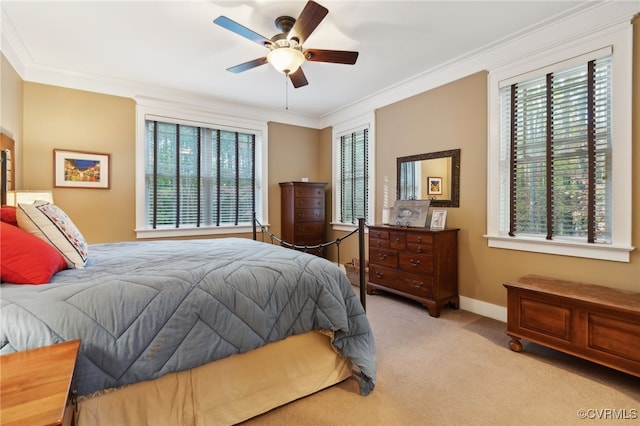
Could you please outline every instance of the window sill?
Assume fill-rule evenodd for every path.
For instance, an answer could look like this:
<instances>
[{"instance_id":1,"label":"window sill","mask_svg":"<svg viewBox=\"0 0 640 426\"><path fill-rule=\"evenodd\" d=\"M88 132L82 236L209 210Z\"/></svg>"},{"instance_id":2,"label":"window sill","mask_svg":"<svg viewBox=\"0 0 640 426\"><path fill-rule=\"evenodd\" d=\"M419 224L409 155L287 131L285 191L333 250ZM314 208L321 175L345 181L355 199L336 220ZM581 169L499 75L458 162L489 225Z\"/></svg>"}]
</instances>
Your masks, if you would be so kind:
<instances>
[{"instance_id":1,"label":"window sill","mask_svg":"<svg viewBox=\"0 0 640 426\"><path fill-rule=\"evenodd\" d=\"M593 244L577 242L552 240L554 241L535 238L519 237L513 237L498 235L484 235L488 240L489 247L533 252L595 259L622 262L629 262L630 256L630 252L635 249L631 246L620 246L600 244Z\"/></svg>"},{"instance_id":2,"label":"window sill","mask_svg":"<svg viewBox=\"0 0 640 426\"><path fill-rule=\"evenodd\" d=\"M333 230L336 231L343 231L350 232L354 230L358 229L358 224L343 223L337 222L333 222L329 225L331 225ZM364 229L365 233L368 233L368 228L366 224L365 223Z\"/></svg>"},{"instance_id":3,"label":"window sill","mask_svg":"<svg viewBox=\"0 0 640 426\"><path fill-rule=\"evenodd\" d=\"M210 235L239 234L245 234L254 232L252 226L248 225L244 225L242 226L221 226L213 227L171 228L149 229L136 229L137 239L161 238L182 237L205 236ZM256 231L260 233L260 226L257 226Z\"/></svg>"}]
</instances>

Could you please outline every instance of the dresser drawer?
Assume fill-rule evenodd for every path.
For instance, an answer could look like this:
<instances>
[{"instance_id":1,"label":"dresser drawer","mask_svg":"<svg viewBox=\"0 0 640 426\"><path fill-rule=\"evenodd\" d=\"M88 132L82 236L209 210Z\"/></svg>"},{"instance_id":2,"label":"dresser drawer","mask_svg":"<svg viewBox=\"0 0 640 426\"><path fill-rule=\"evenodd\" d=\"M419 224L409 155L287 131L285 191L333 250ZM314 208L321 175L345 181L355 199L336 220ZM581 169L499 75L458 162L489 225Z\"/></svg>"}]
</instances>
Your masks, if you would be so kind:
<instances>
[{"instance_id":1,"label":"dresser drawer","mask_svg":"<svg viewBox=\"0 0 640 426\"><path fill-rule=\"evenodd\" d=\"M369 280L370 282L386 286L387 287L396 288L397 284L403 281L403 275L405 274L397 270L383 267L376 265L370 263L369 270Z\"/></svg>"},{"instance_id":2,"label":"dresser drawer","mask_svg":"<svg viewBox=\"0 0 640 426\"><path fill-rule=\"evenodd\" d=\"M325 241L323 240L325 239L313 236L312 236L310 237L303 237L297 238L297 240L295 244L297 246L313 246L321 244Z\"/></svg>"},{"instance_id":3,"label":"dresser drawer","mask_svg":"<svg viewBox=\"0 0 640 426\"><path fill-rule=\"evenodd\" d=\"M399 263L400 269L411 272L416 273L424 273L431 274L433 271L433 257L429 255L425 255L412 253L400 253L399 258Z\"/></svg>"},{"instance_id":4,"label":"dresser drawer","mask_svg":"<svg viewBox=\"0 0 640 426\"><path fill-rule=\"evenodd\" d=\"M313 238L304 239L306 238L301 238L294 244L296 245L295 250L308 253L313 254L317 256L323 257L325 253L325 247L320 247L311 249L309 248L306 249L302 246L316 246L321 244L325 241L323 239Z\"/></svg>"},{"instance_id":5,"label":"dresser drawer","mask_svg":"<svg viewBox=\"0 0 640 426\"><path fill-rule=\"evenodd\" d=\"M406 250L412 252L426 254L433 254L433 237L429 235L417 234L407 234L407 243Z\"/></svg>"},{"instance_id":6,"label":"dresser drawer","mask_svg":"<svg viewBox=\"0 0 640 426\"><path fill-rule=\"evenodd\" d=\"M433 237L430 235L421 234L413 233L409 233L406 237L407 243L415 243L425 245L433 245Z\"/></svg>"},{"instance_id":7,"label":"dresser drawer","mask_svg":"<svg viewBox=\"0 0 640 426\"><path fill-rule=\"evenodd\" d=\"M406 245L406 234L402 233L398 233L392 232L391 231L389 239L390 243L389 247L394 249L403 250L405 249Z\"/></svg>"},{"instance_id":8,"label":"dresser drawer","mask_svg":"<svg viewBox=\"0 0 640 426\"><path fill-rule=\"evenodd\" d=\"M408 274L404 273L402 277L403 278L396 286L397 289L417 296L431 299L434 297L433 286L433 277L426 275Z\"/></svg>"},{"instance_id":9,"label":"dresser drawer","mask_svg":"<svg viewBox=\"0 0 640 426\"><path fill-rule=\"evenodd\" d=\"M375 248L389 248L389 241L388 239L384 239L370 238L369 241L369 246Z\"/></svg>"},{"instance_id":10,"label":"dresser drawer","mask_svg":"<svg viewBox=\"0 0 640 426\"><path fill-rule=\"evenodd\" d=\"M370 248L370 257L369 262L373 264L384 266L392 267L394 268L398 267L398 253L393 250Z\"/></svg>"},{"instance_id":11,"label":"dresser drawer","mask_svg":"<svg viewBox=\"0 0 640 426\"><path fill-rule=\"evenodd\" d=\"M372 229L370 229L369 234L369 238L388 240L389 238L389 232L387 231L383 231Z\"/></svg>"},{"instance_id":12,"label":"dresser drawer","mask_svg":"<svg viewBox=\"0 0 640 426\"><path fill-rule=\"evenodd\" d=\"M325 195L324 188L311 187L301 186L296 186L294 189L294 194L296 198L301 197L313 197L324 198Z\"/></svg>"},{"instance_id":13,"label":"dresser drawer","mask_svg":"<svg viewBox=\"0 0 640 426\"><path fill-rule=\"evenodd\" d=\"M318 238L324 238L325 226L323 221L318 223L299 223L294 226L294 236L297 242L299 237L312 236Z\"/></svg>"},{"instance_id":14,"label":"dresser drawer","mask_svg":"<svg viewBox=\"0 0 640 426\"><path fill-rule=\"evenodd\" d=\"M319 248L307 250L302 249L298 249L298 251L300 251L318 256L319 257L325 257L326 252L326 248L325 247L321 247Z\"/></svg>"},{"instance_id":15,"label":"dresser drawer","mask_svg":"<svg viewBox=\"0 0 640 426\"><path fill-rule=\"evenodd\" d=\"M407 244L406 251L414 253L432 255L433 253L433 247L432 245L417 243L413 243L407 242Z\"/></svg>"},{"instance_id":16,"label":"dresser drawer","mask_svg":"<svg viewBox=\"0 0 640 426\"><path fill-rule=\"evenodd\" d=\"M369 275L369 281L373 283L385 286L385 287L424 298L433 298L433 278L429 276L423 276L415 274L410 274L393 269L378 266L370 264Z\"/></svg>"},{"instance_id":17,"label":"dresser drawer","mask_svg":"<svg viewBox=\"0 0 640 426\"><path fill-rule=\"evenodd\" d=\"M295 209L294 215L296 222L311 222L322 221L324 224L324 209Z\"/></svg>"},{"instance_id":18,"label":"dresser drawer","mask_svg":"<svg viewBox=\"0 0 640 426\"><path fill-rule=\"evenodd\" d=\"M313 209L324 209L324 198L296 198L294 201L294 208Z\"/></svg>"}]
</instances>

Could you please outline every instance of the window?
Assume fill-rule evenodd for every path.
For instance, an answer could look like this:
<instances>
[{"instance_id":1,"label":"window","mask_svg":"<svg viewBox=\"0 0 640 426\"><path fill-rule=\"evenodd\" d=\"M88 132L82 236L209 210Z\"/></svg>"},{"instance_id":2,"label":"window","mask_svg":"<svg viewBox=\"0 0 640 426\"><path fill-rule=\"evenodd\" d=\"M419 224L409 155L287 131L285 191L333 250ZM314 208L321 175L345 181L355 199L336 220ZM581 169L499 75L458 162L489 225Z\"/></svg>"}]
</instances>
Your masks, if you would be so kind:
<instances>
[{"instance_id":1,"label":"window","mask_svg":"<svg viewBox=\"0 0 640 426\"><path fill-rule=\"evenodd\" d=\"M335 204L334 223L345 225L358 225L358 218L365 218L366 223L372 223L372 213L373 209L371 167L372 138L370 132L370 128L367 124L354 127L348 130L334 133L334 151L336 178L334 183L335 193Z\"/></svg>"},{"instance_id":2,"label":"window","mask_svg":"<svg viewBox=\"0 0 640 426\"><path fill-rule=\"evenodd\" d=\"M619 37L608 47L593 49L587 54L577 54L542 67L538 61L517 64L511 68L490 72L490 103L488 230L489 246L495 247L628 262L630 249L631 193L628 189L631 177L630 147L631 143L630 118L631 113L630 92L630 50L624 48L626 37Z\"/></svg>"},{"instance_id":3,"label":"window","mask_svg":"<svg viewBox=\"0 0 640 426\"><path fill-rule=\"evenodd\" d=\"M509 235L521 234L543 237L549 240L564 237L592 243L611 243L610 203L611 197L611 54L585 63L520 82L515 82L500 88L500 146L503 151L501 173L510 177L502 181L500 214L502 223L508 221Z\"/></svg>"},{"instance_id":4,"label":"window","mask_svg":"<svg viewBox=\"0 0 640 426\"><path fill-rule=\"evenodd\" d=\"M252 226L253 212L263 221L262 213L263 209L261 185L260 133L252 130L213 125L209 123L182 120L146 114L143 122L142 163L143 176L138 176L142 191L137 218L139 237L210 234L217 233L248 232Z\"/></svg>"}]
</instances>

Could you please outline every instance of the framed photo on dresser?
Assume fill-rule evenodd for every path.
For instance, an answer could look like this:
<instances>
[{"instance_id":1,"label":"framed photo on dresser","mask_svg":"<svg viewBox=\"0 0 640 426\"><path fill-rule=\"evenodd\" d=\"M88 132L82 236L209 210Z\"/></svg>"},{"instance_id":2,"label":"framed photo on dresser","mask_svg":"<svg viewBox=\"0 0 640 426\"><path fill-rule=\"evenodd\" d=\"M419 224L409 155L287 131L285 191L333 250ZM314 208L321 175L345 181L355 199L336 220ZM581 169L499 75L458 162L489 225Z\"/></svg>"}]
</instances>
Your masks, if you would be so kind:
<instances>
[{"instance_id":1,"label":"framed photo on dresser","mask_svg":"<svg viewBox=\"0 0 640 426\"><path fill-rule=\"evenodd\" d=\"M390 223L391 225L411 227L426 227L428 212L430 204L430 200L396 200L392 209Z\"/></svg>"},{"instance_id":2,"label":"framed photo on dresser","mask_svg":"<svg viewBox=\"0 0 640 426\"><path fill-rule=\"evenodd\" d=\"M445 229L447 210L433 210L430 225L430 229L435 230L441 230Z\"/></svg>"}]
</instances>

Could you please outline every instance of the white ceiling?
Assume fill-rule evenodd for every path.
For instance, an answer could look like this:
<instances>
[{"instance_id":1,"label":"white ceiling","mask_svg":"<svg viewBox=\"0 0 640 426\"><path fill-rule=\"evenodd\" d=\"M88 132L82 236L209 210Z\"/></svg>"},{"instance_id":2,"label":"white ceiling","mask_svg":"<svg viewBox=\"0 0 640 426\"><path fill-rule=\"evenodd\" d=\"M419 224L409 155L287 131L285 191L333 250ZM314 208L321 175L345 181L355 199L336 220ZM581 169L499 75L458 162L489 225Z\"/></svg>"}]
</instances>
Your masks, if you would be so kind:
<instances>
[{"instance_id":1,"label":"white ceiling","mask_svg":"<svg viewBox=\"0 0 640 426\"><path fill-rule=\"evenodd\" d=\"M307 1L240 0L236 1L23 1L2 0L2 49L24 80L40 82L65 81L98 87L126 87L138 94L150 96L161 90L183 91L228 102L282 111L285 105L286 93L285 78L268 64L239 74L227 73L226 68L266 55L267 49L212 23L217 16L224 15L268 38L279 32L274 25L274 19L280 15L298 16ZM311 117L321 117L390 89L402 82L472 55L478 54L522 34L588 8L594 1L437 1L317 0L330 12L303 45L310 48L360 51L358 62L354 66L312 62L302 65L310 85L296 89L289 85L288 92L289 111Z\"/></svg>"}]
</instances>

